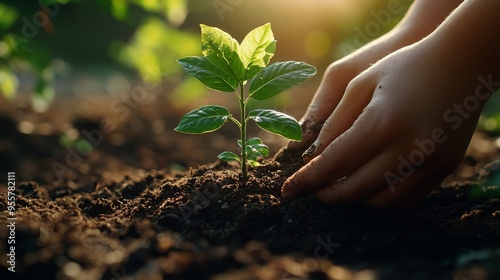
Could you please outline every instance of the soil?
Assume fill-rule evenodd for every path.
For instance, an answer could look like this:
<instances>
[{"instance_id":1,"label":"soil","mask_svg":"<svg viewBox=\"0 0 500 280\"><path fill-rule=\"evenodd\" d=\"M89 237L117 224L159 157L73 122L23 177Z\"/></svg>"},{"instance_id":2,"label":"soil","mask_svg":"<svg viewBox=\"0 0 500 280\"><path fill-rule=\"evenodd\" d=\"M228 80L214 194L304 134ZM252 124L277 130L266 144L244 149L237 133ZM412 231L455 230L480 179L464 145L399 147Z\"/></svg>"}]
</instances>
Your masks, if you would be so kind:
<instances>
[{"instance_id":1,"label":"soil","mask_svg":"<svg viewBox=\"0 0 500 280\"><path fill-rule=\"evenodd\" d=\"M228 131L222 131L227 138L216 134L193 137L164 132L173 129L174 122L148 126L156 120L178 120L176 109L163 110L157 115L150 115L151 109L144 105L118 125L114 132L104 135L102 142L71 167L68 162L70 151L59 144L61 133L97 129L106 111L90 116L64 111L65 106L59 106L56 112L36 114L27 110L14 112L7 110L0 118L2 130L0 150L2 177L10 171L16 171L15 273L8 272L8 230L7 185L1 186L0 201L2 279L109 279L384 279L500 279L500 198L471 196L479 176L478 167L484 166L499 155L493 137L477 132L462 165L418 207L408 210L381 210L357 205L328 207L320 204L310 195L287 203L281 199L280 188L285 179L302 166L301 151L281 148L283 142L274 143L275 158L262 160L262 166L251 169L249 180L242 184L237 166L218 161L193 168L197 163L210 162L235 136ZM53 162L64 163L68 170L58 173L54 171ZM25 127L28 121L34 125L31 132Z\"/></svg>"}]
</instances>

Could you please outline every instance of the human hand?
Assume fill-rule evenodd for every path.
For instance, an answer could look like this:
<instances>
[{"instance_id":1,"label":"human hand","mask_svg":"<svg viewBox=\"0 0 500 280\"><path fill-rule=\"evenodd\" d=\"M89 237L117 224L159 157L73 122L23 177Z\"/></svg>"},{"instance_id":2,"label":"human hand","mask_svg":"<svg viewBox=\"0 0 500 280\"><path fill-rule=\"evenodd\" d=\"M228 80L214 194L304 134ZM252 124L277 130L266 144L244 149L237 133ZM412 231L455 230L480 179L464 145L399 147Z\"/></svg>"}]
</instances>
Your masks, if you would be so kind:
<instances>
[{"instance_id":1,"label":"human hand","mask_svg":"<svg viewBox=\"0 0 500 280\"><path fill-rule=\"evenodd\" d=\"M304 149L310 146L316 139L324 123L331 115L341 100L348 85L355 77L368 68L384 54L392 48L393 44L391 40L384 40L370 45L371 50L368 48L363 48L333 63L327 68L320 84L313 98L300 122L302 127L302 141L299 142L293 141L288 144L288 148L295 149Z\"/></svg>"},{"instance_id":2,"label":"human hand","mask_svg":"<svg viewBox=\"0 0 500 280\"><path fill-rule=\"evenodd\" d=\"M350 73L339 73L330 69L322 84L326 93L329 89L332 94L315 98L315 103L309 107L307 117L315 115L314 121L321 121L325 115L329 115L318 137L304 155L305 165L285 182L282 189L282 197L289 200L311 192L322 202L328 204L351 203L358 202L380 207L411 207L418 203L450 173L458 166L465 152L487 96L475 99L477 105L471 112L459 107L477 86L476 73L465 71L449 62L440 60L442 56L424 43L420 42L389 55L350 81Z\"/></svg>"},{"instance_id":3,"label":"human hand","mask_svg":"<svg viewBox=\"0 0 500 280\"><path fill-rule=\"evenodd\" d=\"M334 63L329 66L323 76L322 81L314 97L300 121L302 128L302 141L298 142L294 141L288 143L288 148L297 149L302 149L307 147L312 144L317 137L325 121L331 114L340 101L349 82L358 74L369 66L367 62L365 67L361 66L360 60L352 57Z\"/></svg>"}]
</instances>

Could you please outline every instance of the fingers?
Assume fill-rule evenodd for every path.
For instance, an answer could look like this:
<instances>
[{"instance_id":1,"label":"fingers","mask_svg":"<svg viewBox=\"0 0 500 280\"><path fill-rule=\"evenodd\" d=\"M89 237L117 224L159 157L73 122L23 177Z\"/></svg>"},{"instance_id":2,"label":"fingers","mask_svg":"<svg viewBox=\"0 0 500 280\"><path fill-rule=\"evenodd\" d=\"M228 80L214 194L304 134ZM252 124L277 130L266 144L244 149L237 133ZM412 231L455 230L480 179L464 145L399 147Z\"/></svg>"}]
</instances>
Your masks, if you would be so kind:
<instances>
[{"instance_id":1,"label":"fingers","mask_svg":"<svg viewBox=\"0 0 500 280\"><path fill-rule=\"evenodd\" d=\"M429 182L425 183L425 185L417 186L416 185L417 189L415 192L410 193L410 195L405 199L403 199L394 204L395 207L403 209L408 209L412 208L416 206L426 198L435 188L439 186L443 179L439 178L439 179L432 180Z\"/></svg>"},{"instance_id":2,"label":"fingers","mask_svg":"<svg viewBox=\"0 0 500 280\"><path fill-rule=\"evenodd\" d=\"M315 192L314 194L320 202L331 205L338 204L354 203L358 202L380 208L409 208L413 207L423 200L445 177L445 173L436 172L432 167L419 168L415 173L408 177L399 176L400 180L397 185L393 183L387 173L398 174L396 165L392 163L392 168L388 167L386 163L393 161L395 153L385 153L374 158L349 175L343 180L331 183L330 185Z\"/></svg>"},{"instance_id":3,"label":"fingers","mask_svg":"<svg viewBox=\"0 0 500 280\"><path fill-rule=\"evenodd\" d=\"M329 66L323 77L320 85L311 102L308 107L304 116L301 120L301 122L309 121L315 123L324 122L331 114L341 99L348 83L351 79L351 76L346 73L343 73L342 70L335 66Z\"/></svg>"},{"instance_id":4,"label":"fingers","mask_svg":"<svg viewBox=\"0 0 500 280\"><path fill-rule=\"evenodd\" d=\"M300 195L311 192L345 176L354 171L381 151L384 139L380 137L373 137L377 127L375 118L368 118L364 112L357 121L342 135L336 139L325 149L323 153L315 158L290 177L284 184L282 188L282 195L284 199L292 199Z\"/></svg>"},{"instance_id":5,"label":"fingers","mask_svg":"<svg viewBox=\"0 0 500 280\"><path fill-rule=\"evenodd\" d=\"M315 192L314 194L323 204L343 204L347 203L360 202L387 189L390 189L384 176L384 172L389 169L384 163L390 162L394 155L386 152L378 155L358 168L358 169L351 173L343 180L331 183L330 185Z\"/></svg>"},{"instance_id":6,"label":"fingers","mask_svg":"<svg viewBox=\"0 0 500 280\"><path fill-rule=\"evenodd\" d=\"M317 137L320 130L324 122L331 114L340 101L343 95L347 85L351 79L351 75L346 70L342 71L338 66L330 66L326 71L320 85L300 122L302 125L302 129L303 133L301 142L290 142L288 146L290 148L300 148L310 146Z\"/></svg>"},{"instance_id":7,"label":"fingers","mask_svg":"<svg viewBox=\"0 0 500 280\"><path fill-rule=\"evenodd\" d=\"M310 119L308 120L304 120L301 125L302 131L302 139L300 142L294 141L290 141L287 147L293 149L304 149L308 147L314 142L318 135L321 130L324 121L314 121Z\"/></svg>"},{"instance_id":8,"label":"fingers","mask_svg":"<svg viewBox=\"0 0 500 280\"><path fill-rule=\"evenodd\" d=\"M420 202L443 180L443 176L433 176L431 169L419 170L399 184L391 188L387 188L383 189L378 193L364 200L365 204L374 206L380 208L387 208L391 207L405 209L411 208Z\"/></svg>"},{"instance_id":9,"label":"fingers","mask_svg":"<svg viewBox=\"0 0 500 280\"><path fill-rule=\"evenodd\" d=\"M332 114L327 120L323 126L316 140L303 155L304 161L308 162L313 158L322 153L331 142L352 126L355 121L362 113L372 98L375 86L372 82L361 75L352 81L348 86L344 95L344 96Z\"/></svg>"}]
</instances>

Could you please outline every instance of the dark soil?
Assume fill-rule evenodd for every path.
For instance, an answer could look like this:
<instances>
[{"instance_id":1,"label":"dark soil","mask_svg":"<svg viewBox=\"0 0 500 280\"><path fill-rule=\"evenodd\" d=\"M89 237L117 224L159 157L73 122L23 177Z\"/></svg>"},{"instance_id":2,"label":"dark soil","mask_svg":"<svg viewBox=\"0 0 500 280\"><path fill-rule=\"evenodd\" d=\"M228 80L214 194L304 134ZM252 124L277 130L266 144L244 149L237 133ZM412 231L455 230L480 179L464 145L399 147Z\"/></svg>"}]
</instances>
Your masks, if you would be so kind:
<instances>
[{"instance_id":1,"label":"dark soil","mask_svg":"<svg viewBox=\"0 0 500 280\"><path fill-rule=\"evenodd\" d=\"M285 179L302 165L301 151L282 149L275 158L263 161L262 166L252 169L247 183L241 183L237 166L216 162L183 171L174 170L180 165L189 166L189 147L173 145L193 138L179 138L155 142L155 133L143 131L137 135L126 135L127 142L119 147L112 145L111 135L79 165L58 180L50 166L55 159L62 161L68 153L58 145L58 132L48 135L26 135L18 132L18 119L4 116L0 120L2 127L0 153L2 157L2 176L6 177L7 171L17 171L15 274L7 271L7 232L5 224L1 229L1 249L2 279L174 279L449 279L500 279L500 199L484 197L472 199L471 194L478 176L477 168L497 157L497 148L484 149L484 145L494 148L493 139L478 133L465 160L458 171L414 210L379 210L356 205L329 207L321 205L311 195L288 203L281 199L280 188ZM98 124L94 119L68 119L78 130L95 128ZM7 189L3 185L0 195L0 221L7 223ZM178 159L174 165L163 157ZM146 114L138 114L138 118L149 120ZM191 158L206 159L195 153Z\"/></svg>"}]
</instances>

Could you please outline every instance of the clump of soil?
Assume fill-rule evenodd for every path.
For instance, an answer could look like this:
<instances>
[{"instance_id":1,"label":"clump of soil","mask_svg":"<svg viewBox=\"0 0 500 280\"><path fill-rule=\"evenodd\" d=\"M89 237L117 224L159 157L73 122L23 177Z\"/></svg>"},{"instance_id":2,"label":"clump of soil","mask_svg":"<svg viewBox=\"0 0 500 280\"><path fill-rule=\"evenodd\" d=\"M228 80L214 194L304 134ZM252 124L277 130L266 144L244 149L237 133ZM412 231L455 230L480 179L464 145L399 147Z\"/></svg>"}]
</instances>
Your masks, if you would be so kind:
<instances>
[{"instance_id":1,"label":"clump of soil","mask_svg":"<svg viewBox=\"0 0 500 280\"><path fill-rule=\"evenodd\" d=\"M126 279L121 277L133 276L137 279L277 279L332 279L340 269L360 270L367 275L375 275L371 269L376 269L380 279L447 279L456 267L457 256L467 251L498 248L500 201L495 199L471 201L467 197L467 185L455 185L437 188L423 204L413 210L384 211L356 206L328 207L318 204L312 196L285 203L280 196L280 188L284 180L301 166L300 152L285 150L274 160L268 160L252 171L248 181L242 184L238 169L228 164L217 163L201 166L186 172L148 171L138 170L119 181L97 181L85 183L69 188L63 184L40 185L35 182L23 182L18 185L17 215L19 219L17 229L16 274L31 277L42 275L48 279ZM498 276L498 268L488 267L498 260L498 256L477 261L493 278ZM6 220L5 192L0 203L2 220Z\"/></svg>"},{"instance_id":2,"label":"clump of soil","mask_svg":"<svg viewBox=\"0 0 500 280\"><path fill-rule=\"evenodd\" d=\"M108 135L74 172L68 172L58 181L49 165L55 160L62 162L67 155L59 145L57 135L40 136L18 133L16 122L0 117L4 134L0 136L0 152L13 161L2 162L1 171L14 170L18 176L16 188L16 273L7 272L7 253L0 254L2 280L6 277L57 279L357 279L500 279L500 199L482 196L478 199L471 199L470 190L476 190L477 167L497 156L497 149L484 150L494 141L481 134L473 142L467 157L458 171L414 210L380 210L357 205L332 207L321 205L311 195L289 202L282 201L280 190L283 181L302 165L301 151L282 149L275 158L263 161L261 166L251 170L249 180L242 184L238 167L225 163L217 162L178 172L164 161L166 156L187 158L188 147L179 152L175 143L187 144L186 138L172 138L140 132L135 137L126 126L121 132L130 141L117 148L114 135ZM7 191L4 185L0 192L0 221L7 222ZM88 130L94 129L98 123L89 120L76 122L70 118L69 122ZM2 241L9 234L3 224L0 235ZM1 252L7 252L7 242L0 242ZM148 114L136 116L148 122ZM133 158L140 158L140 164L134 164ZM219 137L212 142L221 144ZM169 116L162 119L175 119Z\"/></svg>"}]
</instances>

